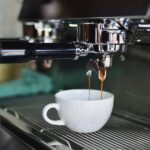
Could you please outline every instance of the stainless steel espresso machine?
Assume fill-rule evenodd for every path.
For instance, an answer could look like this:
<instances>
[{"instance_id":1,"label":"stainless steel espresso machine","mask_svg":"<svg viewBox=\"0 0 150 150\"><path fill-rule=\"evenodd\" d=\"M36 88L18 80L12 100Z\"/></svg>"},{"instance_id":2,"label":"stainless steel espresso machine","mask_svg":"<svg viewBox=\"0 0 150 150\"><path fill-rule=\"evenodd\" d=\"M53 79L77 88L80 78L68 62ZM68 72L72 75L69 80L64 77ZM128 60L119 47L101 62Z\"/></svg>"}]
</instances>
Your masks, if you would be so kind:
<instances>
[{"instance_id":1,"label":"stainless steel espresso machine","mask_svg":"<svg viewBox=\"0 0 150 150\"><path fill-rule=\"evenodd\" d=\"M37 59L69 59L76 60L80 58L91 54L100 59L101 59L105 67L112 67L112 58L115 53L125 53L128 45L131 45L142 41L141 37L144 37L141 35L149 34L150 25L148 20L140 18L136 19L132 18L97 18L93 19L87 18L89 19L74 19L73 21L68 19L60 21L46 21L32 22L39 35L39 36L35 37L26 36L23 40L10 41L5 40L0 42L1 50L1 58L0 63L18 63L25 62ZM73 27L76 28L76 40L69 43L59 43L57 42L49 43L49 41L55 41L51 37L47 36L51 30L51 24L54 25L59 23L60 24L67 24L69 29ZM40 31L42 32L46 32L43 38L43 42L37 42L37 40L40 35ZM39 28L36 28L37 25L39 25ZM43 26L40 26L41 22Z\"/></svg>"},{"instance_id":2,"label":"stainless steel espresso machine","mask_svg":"<svg viewBox=\"0 0 150 150\"><path fill-rule=\"evenodd\" d=\"M25 21L24 19L24 24L33 26L32 30L36 30L37 36L32 37L31 33L30 35L26 35L24 40L17 41L13 40L7 41L8 40L1 41L0 47L1 51L1 56L0 63L15 63L24 62L37 59L70 59L77 60L79 57L86 56L89 54L93 54L97 57L101 59L105 67L109 67L112 66L112 58L114 54L118 52L122 53L126 52L127 46L133 44L142 42L144 34L149 34L149 11L147 11L145 16L127 16L113 17L99 17L98 15L93 17L81 16L75 16L81 18L64 18L66 19L61 18L57 19L57 18L47 20L43 20L29 21L24 15ZM61 25L65 25L69 28L74 27L76 31L74 40L67 43L59 41L59 43L54 41L54 37L57 38L57 31ZM145 9L148 8L148 3L144 3L146 4ZM40 40L41 37L41 41L37 42L36 40ZM54 35L50 35L50 31L52 34ZM71 17L70 15L66 17ZM27 3L26 1L23 3ZM44 36L41 35L44 34Z\"/></svg>"},{"instance_id":3,"label":"stainless steel espresso machine","mask_svg":"<svg viewBox=\"0 0 150 150\"><path fill-rule=\"evenodd\" d=\"M42 60L65 59L78 60L79 58L88 56L95 59L99 58L104 67L113 67L114 55L119 54L121 59L124 60L124 54L131 49L127 47L134 46L150 46L150 7L149 0L144 0L132 1L128 0L124 1L115 0L111 1L107 0L103 1L99 0L79 0L74 1L64 0L39 0L38 2L35 0L24 0L21 11L19 16L19 20L22 21L24 29L24 37L19 39L5 39L0 41L0 63L20 63L35 60ZM149 102L150 97L143 97L139 95L139 105L135 104L138 102L129 103L130 96L133 100L136 94L127 91L128 89L123 89L124 93L121 93L121 88L116 89L115 93L117 98L127 99L125 104L117 101L119 106L125 110L128 106L127 112L120 109L115 109L111 118L105 128L97 132L89 134L79 134L71 131L64 127L58 127L47 124L42 118L41 111L44 105L49 102L49 95L39 96L24 98L27 102L27 105L22 107L18 102L18 106L12 106L9 104L3 103L3 108L0 109L0 126L17 138L29 149L48 150L150 150L150 119L149 121L150 112L148 109ZM149 65L148 51L146 47L142 53L142 59L136 58L133 66L139 66L140 70L142 67L141 63L136 63L143 60L143 56L148 59L143 63ZM64 33L71 29L73 31L69 37L64 39ZM116 84L120 85L120 82L124 80L116 76ZM135 76L132 80L136 79L136 74L143 78L143 73L135 72ZM135 67L131 68L128 64L121 67L130 68L130 73ZM149 90L145 91L138 85L141 91L146 95ZM144 106L141 110L138 106L144 101ZM142 112L137 114L136 109L131 109L131 103L133 108L136 108ZM57 119L57 114L52 112L52 116ZM34 105L37 101L38 99L41 105ZM115 84L112 78L110 83L114 83L113 87L115 89ZM141 52L137 51L136 55L141 55ZM148 85L149 80L147 77L147 84L145 81L145 85ZM126 87L126 82L122 84ZM16 105L18 100L14 100ZM52 95L50 99L54 99ZM127 79L130 79L129 75ZM134 83L136 86L136 80Z\"/></svg>"}]
</instances>

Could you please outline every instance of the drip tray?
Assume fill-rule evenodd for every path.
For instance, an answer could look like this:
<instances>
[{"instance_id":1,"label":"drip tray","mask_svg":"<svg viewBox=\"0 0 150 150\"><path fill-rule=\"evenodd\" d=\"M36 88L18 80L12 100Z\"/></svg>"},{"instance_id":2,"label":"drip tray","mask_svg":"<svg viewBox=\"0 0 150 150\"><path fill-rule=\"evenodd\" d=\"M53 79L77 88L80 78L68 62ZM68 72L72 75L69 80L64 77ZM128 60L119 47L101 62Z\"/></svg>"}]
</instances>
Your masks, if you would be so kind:
<instances>
[{"instance_id":1,"label":"drip tray","mask_svg":"<svg viewBox=\"0 0 150 150\"><path fill-rule=\"evenodd\" d=\"M120 117L118 117L114 115L112 115L110 119L104 128L94 133L86 134L81 134L70 131L70 130L63 126L56 126L47 124L43 119L41 114L43 106L39 105L35 106L36 105L32 106L13 108L13 110L17 112L22 117L25 122L27 122L33 126L39 127L38 128L40 133L42 133L50 137L56 138L59 142L64 142L62 143L68 146L69 145L74 149L78 150L82 149L87 150L150 150L150 128L127 120ZM58 118L56 111L52 111L48 114L52 117L56 119Z\"/></svg>"}]
</instances>

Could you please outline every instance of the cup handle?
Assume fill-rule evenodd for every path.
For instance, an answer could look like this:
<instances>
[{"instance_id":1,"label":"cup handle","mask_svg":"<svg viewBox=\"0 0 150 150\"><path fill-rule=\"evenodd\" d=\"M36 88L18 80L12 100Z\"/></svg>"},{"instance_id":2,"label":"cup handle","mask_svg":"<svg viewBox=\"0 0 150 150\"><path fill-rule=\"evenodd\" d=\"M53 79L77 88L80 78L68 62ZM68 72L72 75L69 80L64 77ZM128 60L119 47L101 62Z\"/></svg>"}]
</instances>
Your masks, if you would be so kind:
<instances>
[{"instance_id":1,"label":"cup handle","mask_svg":"<svg viewBox=\"0 0 150 150\"><path fill-rule=\"evenodd\" d=\"M47 114L50 109L55 108L58 112L59 110L59 105L55 103L52 103L47 105L43 108L42 113L42 115L45 121L49 123L49 124L61 126L66 124L61 120L53 120L48 117Z\"/></svg>"}]
</instances>

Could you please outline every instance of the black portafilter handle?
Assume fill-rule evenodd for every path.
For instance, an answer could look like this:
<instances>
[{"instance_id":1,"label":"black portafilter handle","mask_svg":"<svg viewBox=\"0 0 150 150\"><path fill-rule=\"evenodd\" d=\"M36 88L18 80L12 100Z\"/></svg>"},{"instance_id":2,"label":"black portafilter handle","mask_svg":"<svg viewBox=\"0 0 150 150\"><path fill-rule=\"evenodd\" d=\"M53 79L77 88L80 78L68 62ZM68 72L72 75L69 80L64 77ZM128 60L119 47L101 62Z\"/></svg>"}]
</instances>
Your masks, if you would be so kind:
<instances>
[{"instance_id":1,"label":"black portafilter handle","mask_svg":"<svg viewBox=\"0 0 150 150\"><path fill-rule=\"evenodd\" d=\"M72 59L72 60L76 59L81 55L87 55L87 52L84 52L77 44L71 43L30 43L26 41L0 41L0 63L19 63L26 62L31 60L40 59Z\"/></svg>"}]
</instances>

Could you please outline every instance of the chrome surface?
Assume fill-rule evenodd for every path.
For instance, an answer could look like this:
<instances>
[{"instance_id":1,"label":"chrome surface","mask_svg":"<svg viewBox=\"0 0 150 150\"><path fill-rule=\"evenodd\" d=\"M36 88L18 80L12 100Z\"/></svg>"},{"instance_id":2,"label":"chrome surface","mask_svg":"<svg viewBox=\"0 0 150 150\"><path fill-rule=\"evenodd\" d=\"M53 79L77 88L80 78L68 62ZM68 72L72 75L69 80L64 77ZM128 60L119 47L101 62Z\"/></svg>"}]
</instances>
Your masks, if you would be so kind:
<instances>
[{"instance_id":1,"label":"chrome surface","mask_svg":"<svg viewBox=\"0 0 150 150\"><path fill-rule=\"evenodd\" d=\"M102 62L103 60L104 67L108 67L112 66L112 57L114 57L110 55L106 55L105 57L104 55Z\"/></svg>"},{"instance_id":2,"label":"chrome surface","mask_svg":"<svg viewBox=\"0 0 150 150\"><path fill-rule=\"evenodd\" d=\"M25 51L27 50L24 49L19 49L15 50L9 49L5 50L7 49L3 50L3 48L0 53L0 55L5 56L24 56L25 55Z\"/></svg>"},{"instance_id":3,"label":"chrome surface","mask_svg":"<svg viewBox=\"0 0 150 150\"><path fill-rule=\"evenodd\" d=\"M75 44L76 50L76 54L74 60L76 60L80 57L82 57L87 56L90 52L90 47L86 46L88 45L84 45L76 43Z\"/></svg>"},{"instance_id":4,"label":"chrome surface","mask_svg":"<svg viewBox=\"0 0 150 150\"><path fill-rule=\"evenodd\" d=\"M72 34L73 34L75 40L73 40L69 41L75 43L76 49L76 55L74 59L76 60L81 56L86 56L91 53L96 54L98 58L99 57L107 58L108 59L103 59L104 63L105 66L108 67L112 66L112 57L115 53L119 53L119 52L123 53L126 52L128 45L131 45L144 42L145 37L150 37L150 18L145 18L141 16L135 16L131 17L125 16L127 17L108 17L86 18L79 18L55 20L41 20L35 21L35 31L36 29L38 34L34 41L36 41L36 38L41 41L45 43L50 42L54 42L57 37L65 35L64 34L64 32L70 29L76 31L76 35L74 31Z\"/></svg>"},{"instance_id":5,"label":"chrome surface","mask_svg":"<svg viewBox=\"0 0 150 150\"><path fill-rule=\"evenodd\" d=\"M115 53L119 51L125 51L126 47L126 45L135 43L134 42L134 40L132 32L130 32L128 28L130 21L127 19L119 18L121 19L101 19L89 22L79 23L77 31L78 31L77 38L78 43L91 44L97 47L97 52L102 53L100 54L107 53Z\"/></svg>"},{"instance_id":6,"label":"chrome surface","mask_svg":"<svg viewBox=\"0 0 150 150\"><path fill-rule=\"evenodd\" d=\"M150 28L150 24L139 24L138 27L141 28Z\"/></svg>"},{"instance_id":7,"label":"chrome surface","mask_svg":"<svg viewBox=\"0 0 150 150\"><path fill-rule=\"evenodd\" d=\"M104 23L81 23L83 24L79 24L78 31L79 38L79 42L87 43L98 44L125 44L129 42L126 39L126 34L127 34L125 30L120 30L119 27L121 27L117 24L113 25Z\"/></svg>"},{"instance_id":8,"label":"chrome surface","mask_svg":"<svg viewBox=\"0 0 150 150\"><path fill-rule=\"evenodd\" d=\"M44 132L44 128L42 132L41 131L40 127L36 128L35 129L32 125L22 121L22 117L20 118L16 117L15 113L16 113L15 111L11 110L7 108L7 109L2 110L1 108L0 111L0 126L4 128L6 130L15 135L27 144L28 142L29 146L32 142L32 146L36 149L51 150L71 150L71 146L69 142L66 140L58 137L59 141L54 139L55 138L51 137L46 136L43 134L40 135L39 133L43 133ZM35 147L35 141L37 142ZM22 133L19 132L21 131ZM27 137L28 135L28 139ZM42 146L43 145L45 146Z\"/></svg>"}]
</instances>

